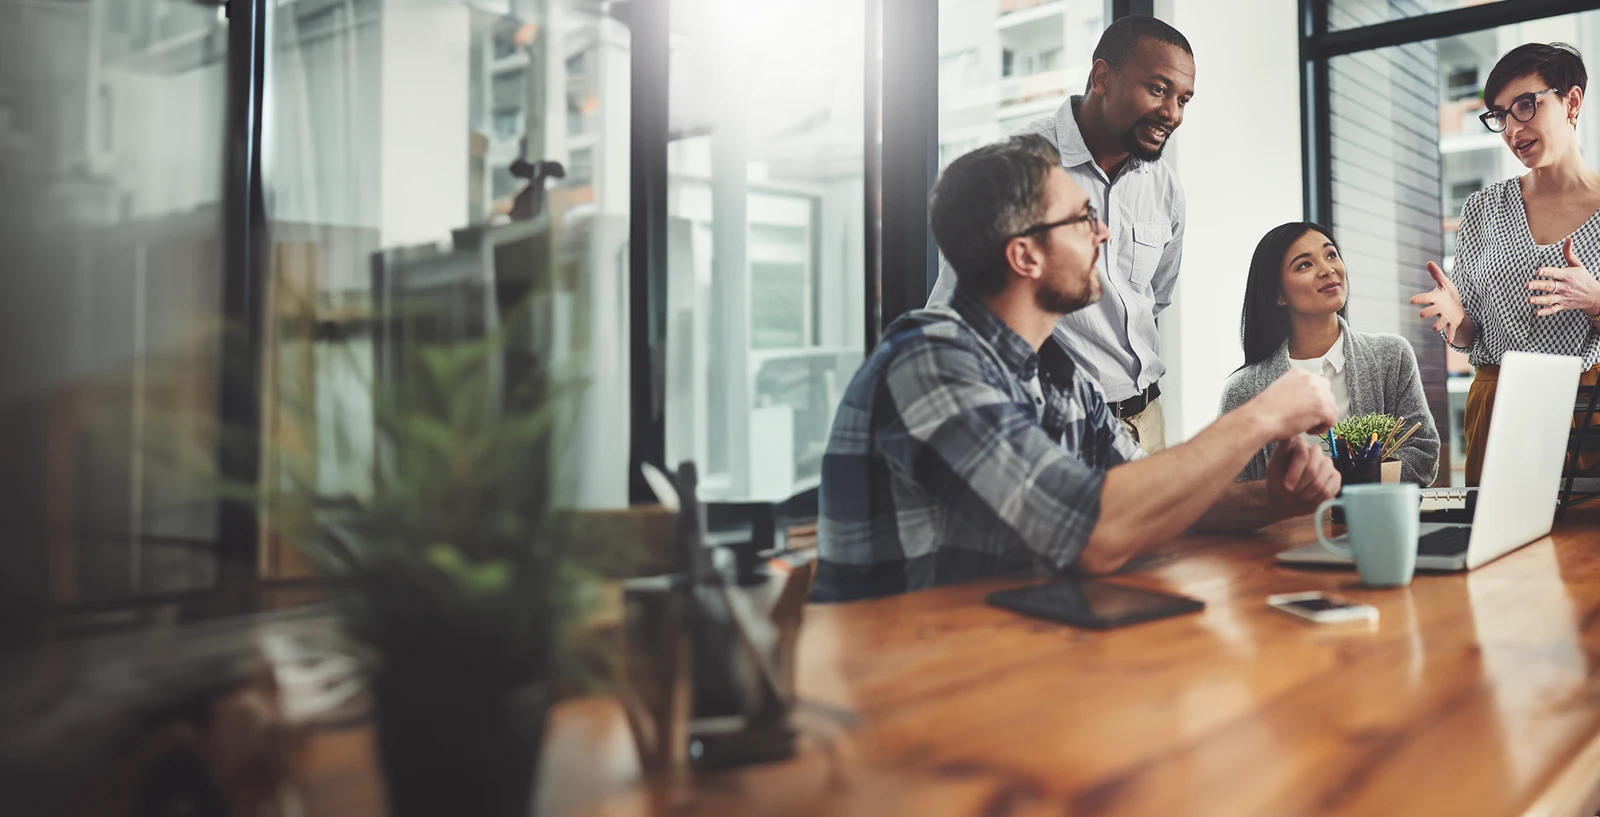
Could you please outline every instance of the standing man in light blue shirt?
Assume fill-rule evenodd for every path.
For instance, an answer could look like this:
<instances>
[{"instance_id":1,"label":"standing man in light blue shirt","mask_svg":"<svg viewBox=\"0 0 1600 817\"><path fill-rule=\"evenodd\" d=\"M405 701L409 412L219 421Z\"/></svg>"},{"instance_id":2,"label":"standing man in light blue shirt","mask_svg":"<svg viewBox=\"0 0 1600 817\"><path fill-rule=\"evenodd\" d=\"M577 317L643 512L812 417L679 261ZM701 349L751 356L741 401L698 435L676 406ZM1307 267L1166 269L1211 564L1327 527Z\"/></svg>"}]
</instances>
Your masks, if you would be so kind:
<instances>
[{"instance_id":1,"label":"standing man in light blue shirt","mask_svg":"<svg viewBox=\"0 0 1600 817\"><path fill-rule=\"evenodd\" d=\"M1104 215L1110 235L1097 264L1104 296L1098 303L1061 318L1054 331L1099 384L1111 410L1145 451L1153 454L1165 448L1165 426L1158 382L1166 370L1160 355L1156 318L1170 303L1180 264L1186 202L1175 172L1160 158L1171 133L1178 128L1194 89L1195 67L1190 43L1174 27L1149 16L1129 16L1109 25L1096 47L1086 95L1072 97L1052 116L1034 122L1021 132L1043 134L1060 153L1061 166ZM948 303L956 282L949 264L942 264L929 304Z\"/></svg>"}]
</instances>

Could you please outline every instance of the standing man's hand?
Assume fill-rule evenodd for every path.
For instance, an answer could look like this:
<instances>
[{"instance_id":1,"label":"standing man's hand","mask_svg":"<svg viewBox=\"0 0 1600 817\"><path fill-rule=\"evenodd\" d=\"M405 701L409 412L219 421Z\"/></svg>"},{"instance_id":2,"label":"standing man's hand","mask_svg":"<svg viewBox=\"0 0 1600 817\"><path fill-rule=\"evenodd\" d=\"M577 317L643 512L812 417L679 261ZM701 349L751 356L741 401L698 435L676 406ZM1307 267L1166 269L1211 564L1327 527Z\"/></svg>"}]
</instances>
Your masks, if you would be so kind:
<instances>
[{"instance_id":1,"label":"standing man's hand","mask_svg":"<svg viewBox=\"0 0 1600 817\"><path fill-rule=\"evenodd\" d=\"M1433 290L1413 296L1409 301L1412 305L1420 305L1426 307L1418 313L1421 318L1435 318L1433 328L1434 332L1444 332L1450 342L1457 345L1456 331L1465 321L1465 313L1459 289L1434 262L1430 261L1425 265L1436 285Z\"/></svg>"},{"instance_id":2,"label":"standing man's hand","mask_svg":"<svg viewBox=\"0 0 1600 817\"><path fill-rule=\"evenodd\" d=\"M1323 434L1337 422L1337 407L1327 380L1297 368L1293 368L1243 407L1253 412L1267 440L1284 440L1304 433Z\"/></svg>"},{"instance_id":3,"label":"standing man's hand","mask_svg":"<svg viewBox=\"0 0 1600 817\"><path fill-rule=\"evenodd\" d=\"M1569 236L1563 249L1568 267L1542 267L1535 274L1540 277L1527 283L1527 289L1537 293L1529 298L1529 303L1537 308L1536 315L1542 317L1553 315L1564 310L1578 310L1591 317L1600 316L1600 284L1576 256Z\"/></svg>"},{"instance_id":4,"label":"standing man's hand","mask_svg":"<svg viewBox=\"0 0 1600 817\"><path fill-rule=\"evenodd\" d=\"M1341 487L1342 480L1330 457L1323 454L1319 447L1300 435L1279 442L1268 462L1266 472L1267 491L1272 504L1290 516L1297 516L1312 513L1321 502L1336 495Z\"/></svg>"}]
</instances>

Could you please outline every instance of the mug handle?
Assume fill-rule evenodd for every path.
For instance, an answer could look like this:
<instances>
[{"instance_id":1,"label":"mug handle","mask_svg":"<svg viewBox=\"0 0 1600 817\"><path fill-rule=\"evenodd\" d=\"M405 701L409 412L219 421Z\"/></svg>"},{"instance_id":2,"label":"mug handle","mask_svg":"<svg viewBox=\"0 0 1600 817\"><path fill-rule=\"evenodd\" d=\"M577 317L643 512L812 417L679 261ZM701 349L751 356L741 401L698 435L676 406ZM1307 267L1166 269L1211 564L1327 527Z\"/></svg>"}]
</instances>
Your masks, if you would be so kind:
<instances>
[{"instance_id":1,"label":"mug handle","mask_svg":"<svg viewBox=\"0 0 1600 817\"><path fill-rule=\"evenodd\" d=\"M1323 526L1323 514L1334 506L1343 507L1343 497L1335 497L1323 501L1316 510L1314 517L1314 522L1319 543L1326 549L1335 554L1347 558L1353 558L1352 552L1348 549L1335 544L1324 535Z\"/></svg>"}]
</instances>

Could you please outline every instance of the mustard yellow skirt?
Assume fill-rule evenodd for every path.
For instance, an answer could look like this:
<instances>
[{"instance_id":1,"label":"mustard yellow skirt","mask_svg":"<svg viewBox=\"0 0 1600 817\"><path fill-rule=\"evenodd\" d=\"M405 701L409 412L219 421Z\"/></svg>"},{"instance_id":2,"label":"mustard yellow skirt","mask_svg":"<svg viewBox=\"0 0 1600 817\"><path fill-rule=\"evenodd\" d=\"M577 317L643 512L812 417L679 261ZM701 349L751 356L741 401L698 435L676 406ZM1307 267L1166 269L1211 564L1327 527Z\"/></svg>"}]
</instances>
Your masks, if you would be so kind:
<instances>
[{"instance_id":1,"label":"mustard yellow skirt","mask_svg":"<svg viewBox=\"0 0 1600 817\"><path fill-rule=\"evenodd\" d=\"M1486 446L1500 367L1496 365L1486 365L1476 368L1474 379L1469 389L1463 417L1463 428L1465 439L1465 485L1471 487L1480 485ZM1594 468L1600 461L1600 450L1581 455L1579 464L1582 469ZM1600 377L1600 364L1583 373L1580 379L1580 385L1593 386ZM1591 419L1591 428L1600 425L1600 408L1597 408L1597 417ZM1580 414L1574 414L1571 428L1577 428L1581 419Z\"/></svg>"}]
</instances>

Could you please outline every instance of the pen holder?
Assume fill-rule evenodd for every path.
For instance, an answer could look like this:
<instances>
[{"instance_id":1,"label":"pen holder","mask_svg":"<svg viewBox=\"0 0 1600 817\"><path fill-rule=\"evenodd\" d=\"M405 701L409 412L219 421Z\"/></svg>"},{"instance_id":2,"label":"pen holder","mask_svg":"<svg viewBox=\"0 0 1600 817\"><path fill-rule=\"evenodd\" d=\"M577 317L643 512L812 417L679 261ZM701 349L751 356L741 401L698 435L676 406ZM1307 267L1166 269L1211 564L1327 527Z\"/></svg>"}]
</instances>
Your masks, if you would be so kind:
<instances>
[{"instance_id":1,"label":"pen holder","mask_svg":"<svg viewBox=\"0 0 1600 817\"><path fill-rule=\"evenodd\" d=\"M1381 461L1374 459L1359 459L1351 460L1343 457L1334 459L1335 466L1341 476L1342 485L1350 485L1380 483L1399 483L1401 474L1401 461L1396 458L1391 458ZM1343 507L1333 507L1331 519L1332 523L1338 525L1344 524Z\"/></svg>"},{"instance_id":2,"label":"pen holder","mask_svg":"<svg viewBox=\"0 0 1600 817\"><path fill-rule=\"evenodd\" d=\"M1381 462L1376 459L1356 459L1336 458L1334 464L1342 479L1342 485L1350 485L1376 483L1381 481L1382 473Z\"/></svg>"}]
</instances>

